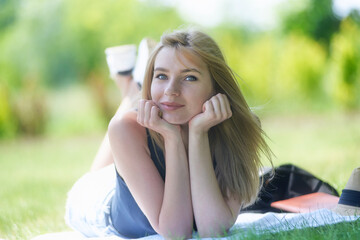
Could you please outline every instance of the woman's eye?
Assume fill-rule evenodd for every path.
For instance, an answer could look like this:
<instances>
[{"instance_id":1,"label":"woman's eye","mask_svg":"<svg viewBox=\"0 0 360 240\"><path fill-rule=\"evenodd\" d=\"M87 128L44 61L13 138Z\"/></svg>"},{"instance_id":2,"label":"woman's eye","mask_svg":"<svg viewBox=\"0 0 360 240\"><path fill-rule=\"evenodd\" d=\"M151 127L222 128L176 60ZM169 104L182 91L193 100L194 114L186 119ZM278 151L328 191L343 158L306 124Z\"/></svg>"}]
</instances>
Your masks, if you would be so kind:
<instances>
[{"instance_id":1,"label":"woman's eye","mask_svg":"<svg viewBox=\"0 0 360 240\"><path fill-rule=\"evenodd\" d=\"M196 81L197 79L197 77L193 76L186 76L185 80L188 81Z\"/></svg>"},{"instance_id":2,"label":"woman's eye","mask_svg":"<svg viewBox=\"0 0 360 240\"><path fill-rule=\"evenodd\" d=\"M162 74L159 74L155 77L161 80L166 80L167 79L166 75Z\"/></svg>"}]
</instances>

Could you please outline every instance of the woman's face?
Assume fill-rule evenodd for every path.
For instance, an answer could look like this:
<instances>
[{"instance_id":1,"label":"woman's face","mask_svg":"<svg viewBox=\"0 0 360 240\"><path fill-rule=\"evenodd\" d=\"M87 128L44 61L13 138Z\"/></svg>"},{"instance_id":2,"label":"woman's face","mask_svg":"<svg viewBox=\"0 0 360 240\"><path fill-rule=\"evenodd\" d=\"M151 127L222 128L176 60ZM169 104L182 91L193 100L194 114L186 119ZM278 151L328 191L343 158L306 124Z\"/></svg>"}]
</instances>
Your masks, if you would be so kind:
<instances>
[{"instance_id":1,"label":"woman's face","mask_svg":"<svg viewBox=\"0 0 360 240\"><path fill-rule=\"evenodd\" d=\"M154 63L154 72L151 87L151 95L152 99L161 110L163 119L172 124L182 125L187 123L196 115L202 112L203 103L215 94L210 74L206 65L200 58L189 51L183 50L176 50L175 48L165 47L159 51Z\"/></svg>"}]
</instances>

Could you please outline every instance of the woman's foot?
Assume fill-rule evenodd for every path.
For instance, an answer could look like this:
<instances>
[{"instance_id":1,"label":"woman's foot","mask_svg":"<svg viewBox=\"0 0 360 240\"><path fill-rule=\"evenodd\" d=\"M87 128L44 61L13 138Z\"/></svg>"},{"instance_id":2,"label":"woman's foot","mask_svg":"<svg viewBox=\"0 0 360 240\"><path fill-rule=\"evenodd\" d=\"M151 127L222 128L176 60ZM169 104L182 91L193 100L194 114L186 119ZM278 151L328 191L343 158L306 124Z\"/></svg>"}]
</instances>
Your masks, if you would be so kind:
<instances>
[{"instance_id":1,"label":"woman's foot","mask_svg":"<svg viewBox=\"0 0 360 240\"><path fill-rule=\"evenodd\" d=\"M140 42L138 52L138 56L136 57L136 45L125 45L107 48L105 51L111 78L113 79L121 93L122 101L121 105L125 106L120 106L118 111L125 111L131 107L133 101L138 97L144 78L148 59L151 53L155 47L157 43L153 40L149 38L145 38Z\"/></svg>"},{"instance_id":2,"label":"woman's foot","mask_svg":"<svg viewBox=\"0 0 360 240\"><path fill-rule=\"evenodd\" d=\"M136 45L130 44L132 45L125 45L110 47L105 50L106 58L110 72L110 76L114 81L121 93L122 100L128 98L132 99L136 95L138 94L139 90L136 84L133 80L132 73L135 66L136 54Z\"/></svg>"},{"instance_id":3,"label":"woman's foot","mask_svg":"<svg viewBox=\"0 0 360 240\"><path fill-rule=\"evenodd\" d=\"M157 43L157 42L153 40L150 38L145 38L141 40L141 41L138 48L138 54L135 66L133 72L132 71L134 81L141 87L143 83L144 80L147 63L150 55L154 49Z\"/></svg>"},{"instance_id":4,"label":"woman's foot","mask_svg":"<svg viewBox=\"0 0 360 240\"><path fill-rule=\"evenodd\" d=\"M110 73L110 78L114 79L116 75L124 75L122 76L130 75L135 66L136 54L136 45L132 44L128 45L124 45L111 47L105 49L106 58Z\"/></svg>"}]
</instances>

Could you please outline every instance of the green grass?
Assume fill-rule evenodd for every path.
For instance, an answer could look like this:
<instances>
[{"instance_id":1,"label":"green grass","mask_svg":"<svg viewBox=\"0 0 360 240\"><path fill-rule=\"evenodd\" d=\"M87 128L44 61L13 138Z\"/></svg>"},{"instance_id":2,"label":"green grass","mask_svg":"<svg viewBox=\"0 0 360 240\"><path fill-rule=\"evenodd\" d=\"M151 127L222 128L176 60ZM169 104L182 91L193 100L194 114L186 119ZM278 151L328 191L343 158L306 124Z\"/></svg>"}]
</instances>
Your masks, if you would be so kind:
<instances>
[{"instance_id":1,"label":"green grass","mask_svg":"<svg viewBox=\"0 0 360 240\"><path fill-rule=\"evenodd\" d=\"M46 136L42 138L26 138L4 141L0 141L0 200L0 238L9 239L27 239L43 233L69 230L65 224L63 219L66 194L75 180L88 170L102 138L102 134L83 134L79 136ZM271 139L270 144L276 156L273 164L293 163L309 171L335 187L340 192L345 185L352 170L360 165L360 144L360 113L348 115L326 113L328 114L291 116L284 115L275 117L267 116L263 121L263 127ZM271 234L264 234L261 238L270 239L359 239L360 221L353 223L343 223L331 226ZM253 240L259 237L254 235Z\"/></svg>"},{"instance_id":2,"label":"green grass","mask_svg":"<svg viewBox=\"0 0 360 240\"><path fill-rule=\"evenodd\" d=\"M309 171L318 177L332 185L341 192L347 181L353 169L360 166L360 150L359 146L360 140L360 113L343 114L337 113L325 113L317 115L313 114L309 115L286 115L274 117L267 117L263 122L263 127L270 138L269 144L276 156L274 160L275 165L286 163L293 163Z\"/></svg>"},{"instance_id":3,"label":"green grass","mask_svg":"<svg viewBox=\"0 0 360 240\"><path fill-rule=\"evenodd\" d=\"M302 229L297 229L289 231L276 232L268 231L263 232L261 235L253 230L246 231L242 230L238 230L240 234L236 234L236 240L249 239L267 239L286 240L290 239L303 240L332 239L336 239L356 240L360 239L360 219L353 222L341 223L331 225L327 225L319 227Z\"/></svg>"},{"instance_id":4,"label":"green grass","mask_svg":"<svg viewBox=\"0 0 360 240\"><path fill-rule=\"evenodd\" d=\"M94 136L91 135L82 137L60 138L30 139L23 139L0 143L0 159L1 157L0 180L1 184L0 191L0 238L11 239L26 239L42 233L58 231L62 231L68 229L65 224L63 219L66 194L76 179L88 170L98 145L100 144L101 136Z\"/></svg>"}]
</instances>

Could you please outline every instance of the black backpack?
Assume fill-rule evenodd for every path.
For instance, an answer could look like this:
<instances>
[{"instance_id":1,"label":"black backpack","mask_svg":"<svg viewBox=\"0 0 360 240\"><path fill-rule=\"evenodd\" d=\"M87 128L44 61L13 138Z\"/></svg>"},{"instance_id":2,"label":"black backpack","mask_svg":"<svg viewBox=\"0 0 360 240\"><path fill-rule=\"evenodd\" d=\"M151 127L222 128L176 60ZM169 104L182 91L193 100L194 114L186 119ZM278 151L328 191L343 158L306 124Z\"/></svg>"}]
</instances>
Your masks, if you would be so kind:
<instances>
[{"instance_id":1,"label":"black backpack","mask_svg":"<svg viewBox=\"0 0 360 240\"><path fill-rule=\"evenodd\" d=\"M322 192L337 196L339 195L335 188L306 171L298 167L291 164L285 164L275 168L273 173L270 169L261 176L262 180L262 187L255 203L241 210L241 213L248 212L264 213L269 212L283 212L285 211L270 207L270 204L276 201L283 200L315 192Z\"/></svg>"}]
</instances>

